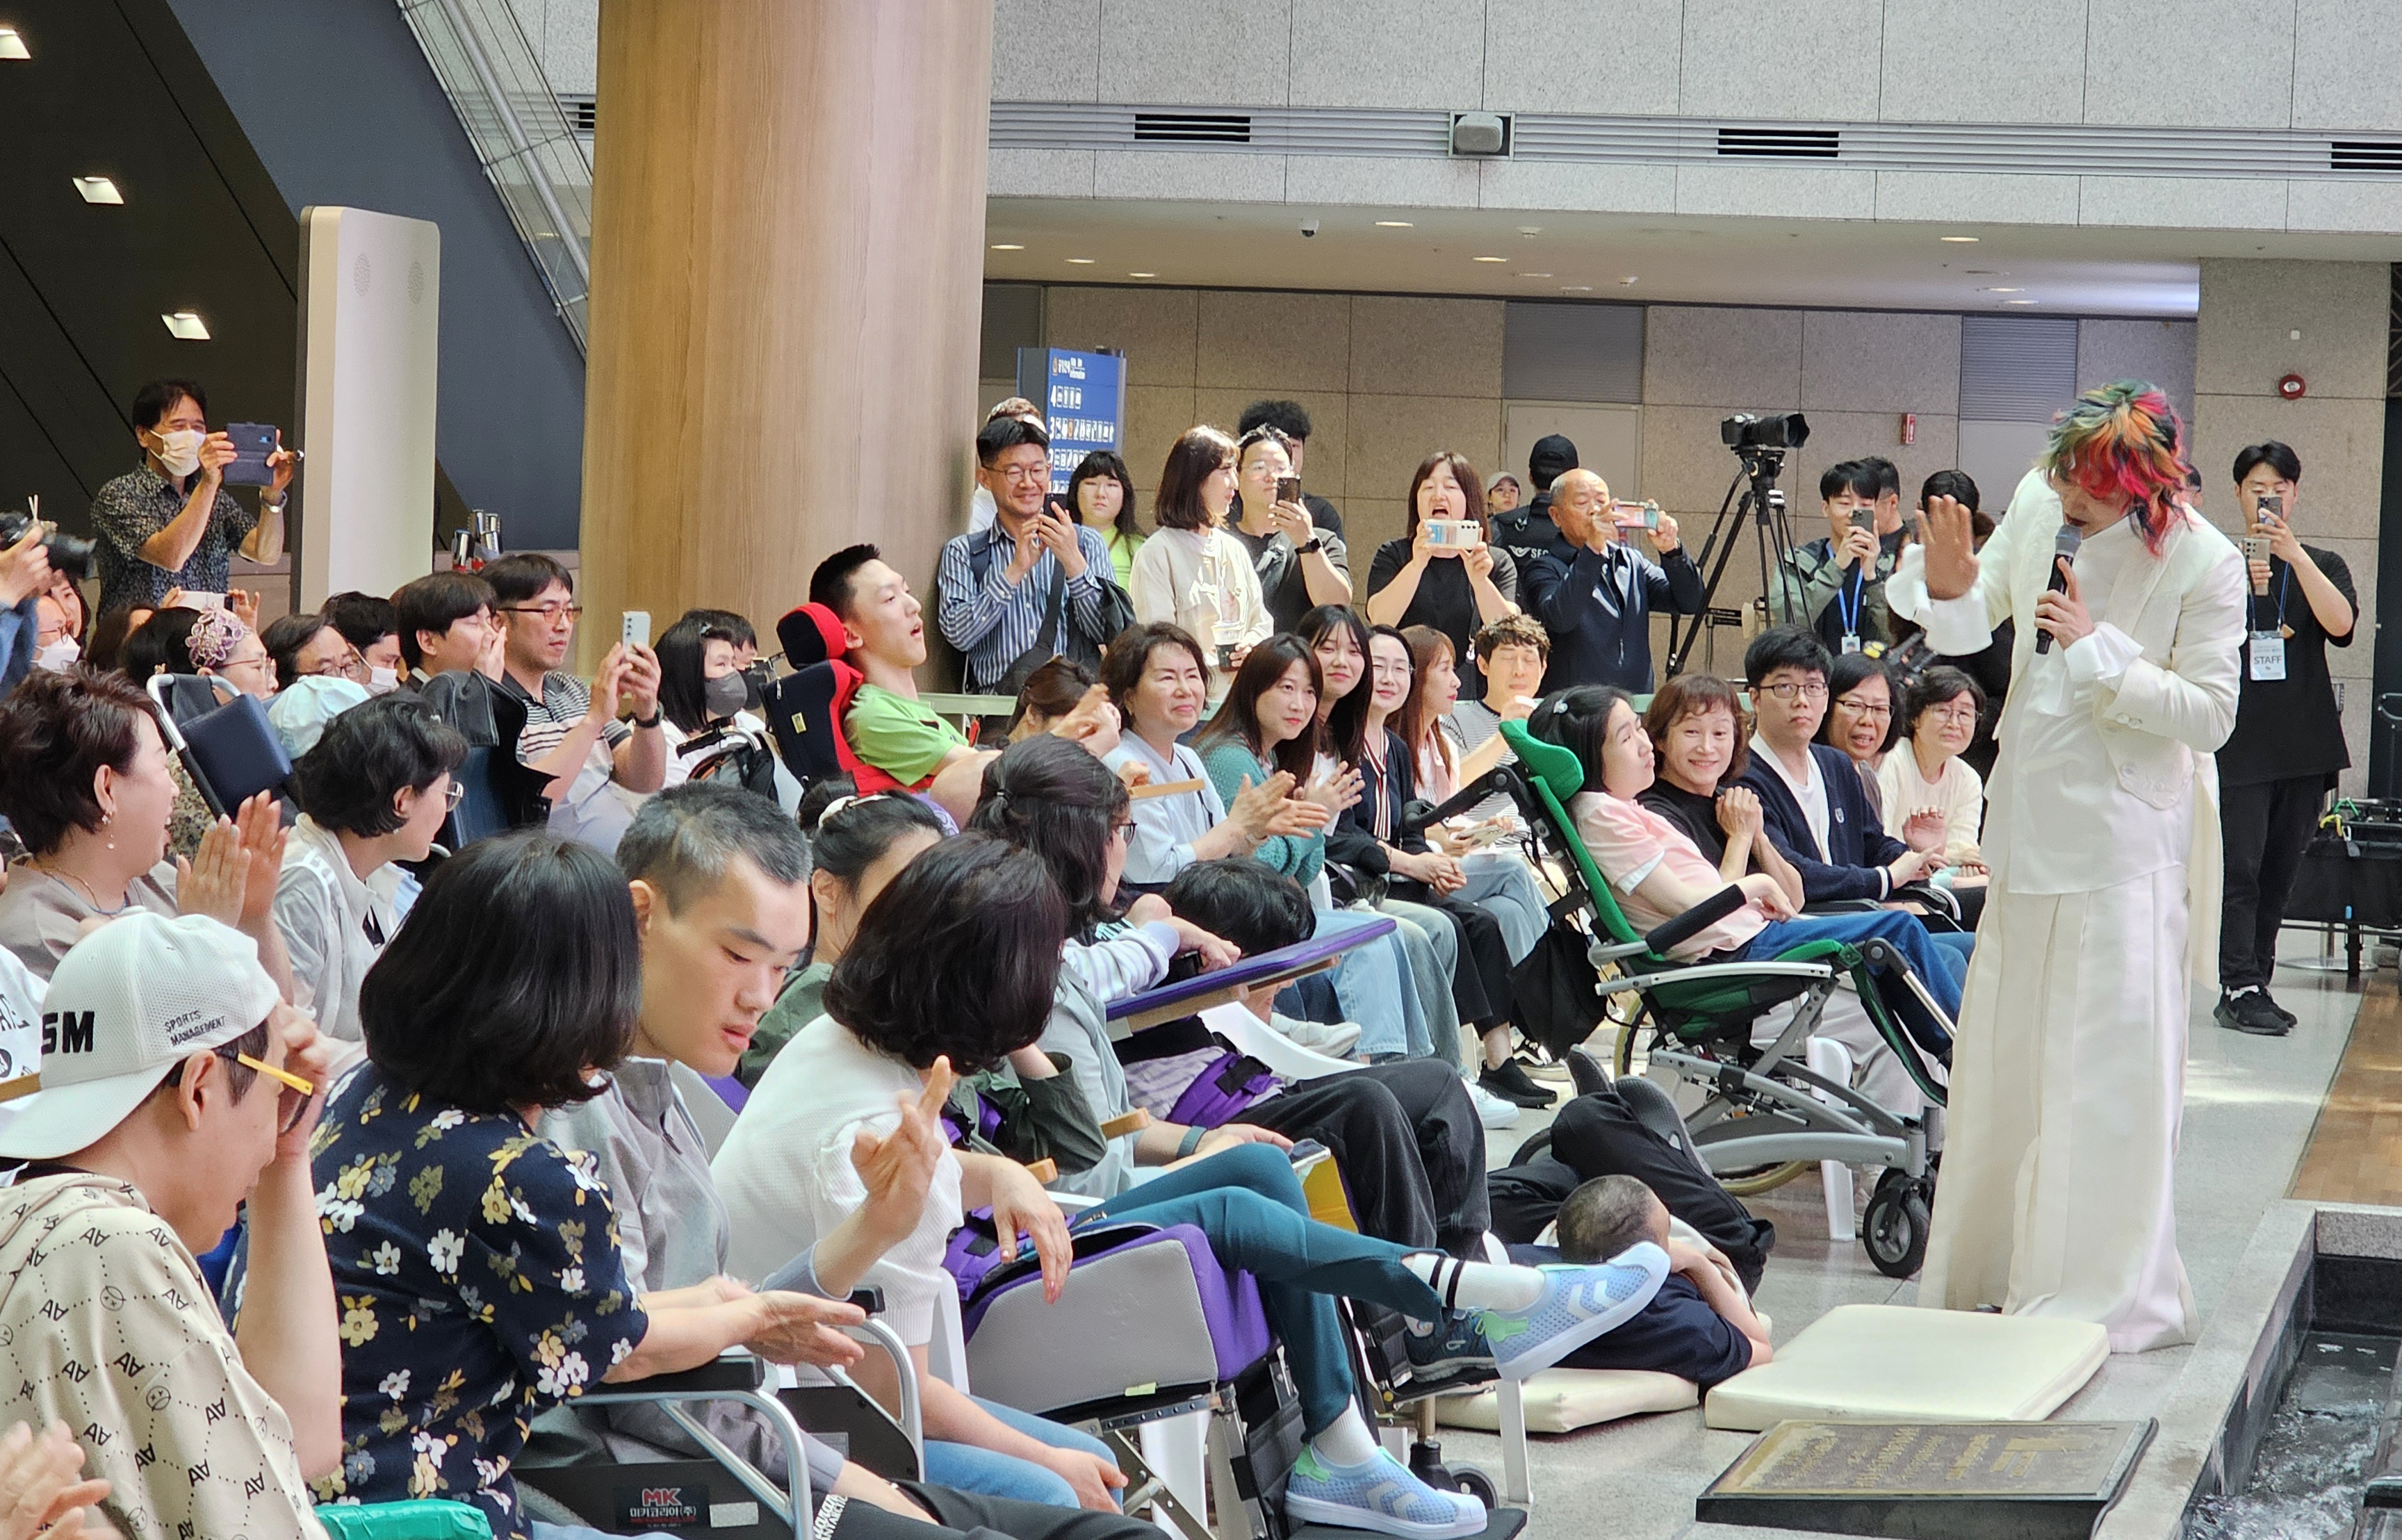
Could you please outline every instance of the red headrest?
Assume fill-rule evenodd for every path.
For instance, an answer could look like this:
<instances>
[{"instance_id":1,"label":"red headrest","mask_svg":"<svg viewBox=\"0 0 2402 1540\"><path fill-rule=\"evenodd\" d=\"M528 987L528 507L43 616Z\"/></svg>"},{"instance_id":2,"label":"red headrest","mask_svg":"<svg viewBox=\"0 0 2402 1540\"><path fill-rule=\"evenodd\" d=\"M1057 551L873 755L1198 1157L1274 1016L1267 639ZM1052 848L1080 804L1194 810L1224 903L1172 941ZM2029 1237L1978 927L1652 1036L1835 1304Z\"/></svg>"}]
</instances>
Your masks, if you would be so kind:
<instances>
[{"instance_id":1,"label":"red headrest","mask_svg":"<svg viewBox=\"0 0 2402 1540\"><path fill-rule=\"evenodd\" d=\"M777 634L789 667L796 671L821 662L841 658L847 650L844 627L839 618L828 607L814 603L805 603L794 608L778 623Z\"/></svg>"}]
</instances>

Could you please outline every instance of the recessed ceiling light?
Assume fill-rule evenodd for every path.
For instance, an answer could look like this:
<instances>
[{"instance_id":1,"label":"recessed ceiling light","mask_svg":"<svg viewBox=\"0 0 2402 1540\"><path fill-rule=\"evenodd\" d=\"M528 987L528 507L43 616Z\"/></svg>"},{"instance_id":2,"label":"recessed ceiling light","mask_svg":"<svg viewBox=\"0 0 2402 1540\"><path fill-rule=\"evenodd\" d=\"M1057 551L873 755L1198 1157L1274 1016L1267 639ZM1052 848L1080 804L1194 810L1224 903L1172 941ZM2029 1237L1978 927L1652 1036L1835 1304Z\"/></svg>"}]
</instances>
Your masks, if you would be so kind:
<instances>
[{"instance_id":1,"label":"recessed ceiling light","mask_svg":"<svg viewBox=\"0 0 2402 1540\"><path fill-rule=\"evenodd\" d=\"M1948 235L1938 238L1942 241L1948 243L1977 243L1981 238L1967 235Z\"/></svg>"},{"instance_id":2,"label":"recessed ceiling light","mask_svg":"<svg viewBox=\"0 0 2402 1540\"><path fill-rule=\"evenodd\" d=\"M22 61L30 59L30 52L18 31L12 27L0 27L0 60Z\"/></svg>"},{"instance_id":3,"label":"recessed ceiling light","mask_svg":"<svg viewBox=\"0 0 2402 1540\"><path fill-rule=\"evenodd\" d=\"M1594 286L1589 284L1581 284L1579 285L1561 285L1561 293L1592 293Z\"/></svg>"},{"instance_id":4,"label":"recessed ceiling light","mask_svg":"<svg viewBox=\"0 0 2402 1540\"><path fill-rule=\"evenodd\" d=\"M1145 279L1153 279L1158 276L1156 272L1149 271L1137 271L1126 274L1129 278Z\"/></svg>"},{"instance_id":5,"label":"recessed ceiling light","mask_svg":"<svg viewBox=\"0 0 2402 1540\"><path fill-rule=\"evenodd\" d=\"M2023 293L2023 288L2015 286L1991 286L1981 289L1981 292L1999 294L2017 294Z\"/></svg>"},{"instance_id":6,"label":"recessed ceiling light","mask_svg":"<svg viewBox=\"0 0 2402 1540\"><path fill-rule=\"evenodd\" d=\"M1518 227L1517 231L1523 236L1531 237L1541 233L1541 227Z\"/></svg>"},{"instance_id":7,"label":"recessed ceiling light","mask_svg":"<svg viewBox=\"0 0 2402 1540\"><path fill-rule=\"evenodd\" d=\"M79 194L87 203L98 205L123 205L124 198L115 183L107 176L76 176L72 179Z\"/></svg>"},{"instance_id":8,"label":"recessed ceiling light","mask_svg":"<svg viewBox=\"0 0 2402 1540\"><path fill-rule=\"evenodd\" d=\"M1064 260L1070 265L1093 265L1097 259L1086 257L1070 257Z\"/></svg>"},{"instance_id":9,"label":"recessed ceiling light","mask_svg":"<svg viewBox=\"0 0 2402 1540\"><path fill-rule=\"evenodd\" d=\"M2003 301L2004 305L2014 306L2029 306L2036 304L2036 300L2025 298L2014 298Z\"/></svg>"},{"instance_id":10,"label":"recessed ceiling light","mask_svg":"<svg viewBox=\"0 0 2402 1540\"><path fill-rule=\"evenodd\" d=\"M1476 255L1471 258L1473 262L1494 264L1506 262L1508 258L1498 255Z\"/></svg>"},{"instance_id":11,"label":"recessed ceiling light","mask_svg":"<svg viewBox=\"0 0 2402 1540\"><path fill-rule=\"evenodd\" d=\"M1551 272L1523 271L1515 275L1523 279L1549 279L1554 277Z\"/></svg>"},{"instance_id":12,"label":"recessed ceiling light","mask_svg":"<svg viewBox=\"0 0 2402 1540\"><path fill-rule=\"evenodd\" d=\"M1376 227L1394 228L1409 228L1414 227L1414 222L1403 220L1380 220L1374 222Z\"/></svg>"},{"instance_id":13,"label":"recessed ceiling light","mask_svg":"<svg viewBox=\"0 0 2402 1540\"><path fill-rule=\"evenodd\" d=\"M196 312L186 310L177 312L163 314L161 318L173 337L185 340L209 340L210 334L205 324Z\"/></svg>"},{"instance_id":14,"label":"recessed ceiling light","mask_svg":"<svg viewBox=\"0 0 2402 1540\"><path fill-rule=\"evenodd\" d=\"M1025 249L1023 243L993 243L988 249L996 251L1021 251Z\"/></svg>"},{"instance_id":15,"label":"recessed ceiling light","mask_svg":"<svg viewBox=\"0 0 2402 1540\"><path fill-rule=\"evenodd\" d=\"M1638 282L1638 275L1624 275L1618 281L1622 286L1632 285Z\"/></svg>"}]
</instances>

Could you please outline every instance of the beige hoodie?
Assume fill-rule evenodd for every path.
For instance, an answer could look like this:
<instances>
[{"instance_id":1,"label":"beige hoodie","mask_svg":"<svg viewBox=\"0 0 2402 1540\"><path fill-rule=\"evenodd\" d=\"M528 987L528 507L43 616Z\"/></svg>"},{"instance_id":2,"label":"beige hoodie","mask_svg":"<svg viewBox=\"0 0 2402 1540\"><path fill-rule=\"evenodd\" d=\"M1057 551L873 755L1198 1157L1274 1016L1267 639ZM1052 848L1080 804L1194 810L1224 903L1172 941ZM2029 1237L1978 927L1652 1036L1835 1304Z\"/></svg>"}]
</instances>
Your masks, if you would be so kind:
<instances>
[{"instance_id":1,"label":"beige hoodie","mask_svg":"<svg viewBox=\"0 0 2402 1540\"><path fill-rule=\"evenodd\" d=\"M105 1516L130 1540L322 1539L285 1414L248 1372L190 1252L129 1183L76 1173L35 1176L0 1193L0 1422L66 1423L89 1455L88 1472L113 1483Z\"/></svg>"}]
</instances>

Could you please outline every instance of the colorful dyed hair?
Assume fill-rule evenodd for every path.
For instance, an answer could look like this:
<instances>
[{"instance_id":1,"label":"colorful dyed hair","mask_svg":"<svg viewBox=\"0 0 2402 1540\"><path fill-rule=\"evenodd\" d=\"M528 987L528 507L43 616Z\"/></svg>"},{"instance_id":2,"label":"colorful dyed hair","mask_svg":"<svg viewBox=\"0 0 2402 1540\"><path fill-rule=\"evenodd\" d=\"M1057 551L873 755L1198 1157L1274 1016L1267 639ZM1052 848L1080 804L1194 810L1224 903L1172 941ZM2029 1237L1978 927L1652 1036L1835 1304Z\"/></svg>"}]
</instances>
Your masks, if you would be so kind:
<instances>
[{"instance_id":1,"label":"colorful dyed hair","mask_svg":"<svg viewBox=\"0 0 2402 1540\"><path fill-rule=\"evenodd\" d=\"M2129 510L2147 549L2158 556L2172 527L2180 517L2188 472L2184 457L2184 426L2163 392L2147 381L2121 381L2086 392L2053 420L2042 464L2051 475L2100 500L2133 499Z\"/></svg>"}]
</instances>

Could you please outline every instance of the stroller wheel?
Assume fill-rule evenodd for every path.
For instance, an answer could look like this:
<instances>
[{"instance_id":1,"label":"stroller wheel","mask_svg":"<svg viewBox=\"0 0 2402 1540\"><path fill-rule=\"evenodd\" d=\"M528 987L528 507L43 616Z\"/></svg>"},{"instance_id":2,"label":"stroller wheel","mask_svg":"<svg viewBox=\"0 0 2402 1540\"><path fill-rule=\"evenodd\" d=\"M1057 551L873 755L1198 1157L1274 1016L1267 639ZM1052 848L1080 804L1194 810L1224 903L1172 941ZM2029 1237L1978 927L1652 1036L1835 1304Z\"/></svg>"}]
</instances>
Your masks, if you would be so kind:
<instances>
[{"instance_id":1,"label":"stroller wheel","mask_svg":"<svg viewBox=\"0 0 2402 1540\"><path fill-rule=\"evenodd\" d=\"M1884 1275L1898 1279L1911 1277L1919 1272L1928 1244L1931 1224L1927 1201L1920 1183L1889 1172L1871 1196L1858 1230L1872 1262Z\"/></svg>"},{"instance_id":2,"label":"stroller wheel","mask_svg":"<svg viewBox=\"0 0 2402 1540\"><path fill-rule=\"evenodd\" d=\"M1475 1498L1489 1511L1498 1506L1498 1490L1491 1477L1481 1468L1471 1465L1459 1465L1451 1470L1458 1491Z\"/></svg>"}]
</instances>

